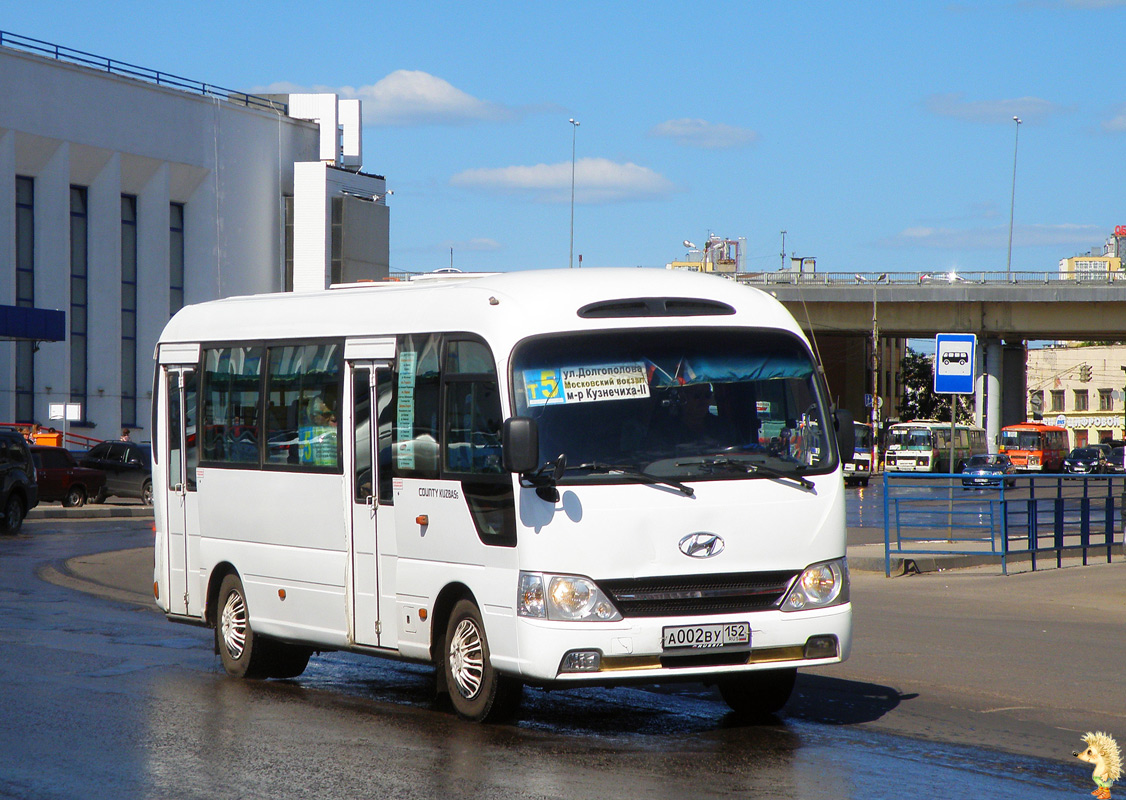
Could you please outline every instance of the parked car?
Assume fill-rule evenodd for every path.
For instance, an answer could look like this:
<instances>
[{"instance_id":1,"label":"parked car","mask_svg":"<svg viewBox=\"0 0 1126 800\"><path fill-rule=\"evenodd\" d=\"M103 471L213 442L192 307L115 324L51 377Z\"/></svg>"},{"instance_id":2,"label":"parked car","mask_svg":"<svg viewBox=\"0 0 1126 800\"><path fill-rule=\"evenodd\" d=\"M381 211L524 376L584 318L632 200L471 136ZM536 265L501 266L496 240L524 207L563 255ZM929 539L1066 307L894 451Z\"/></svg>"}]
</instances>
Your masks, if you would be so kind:
<instances>
[{"instance_id":1,"label":"parked car","mask_svg":"<svg viewBox=\"0 0 1126 800\"><path fill-rule=\"evenodd\" d=\"M1006 478L1017 470L1007 454L979 454L971 456L964 466L962 472L962 483L964 490L980 486L1000 486L1003 482L1005 486L1012 487L1016 482L1015 478Z\"/></svg>"},{"instance_id":2,"label":"parked car","mask_svg":"<svg viewBox=\"0 0 1126 800\"><path fill-rule=\"evenodd\" d=\"M1117 473L1126 473L1126 447L1120 446L1112 448L1110 454L1107 459L1108 470Z\"/></svg>"},{"instance_id":3,"label":"parked car","mask_svg":"<svg viewBox=\"0 0 1126 800\"><path fill-rule=\"evenodd\" d=\"M1073 449L1063 461L1062 469L1063 473L1078 474L1092 474L1103 473L1107 471L1107 460L1104 451L1096 446L1088 446Z\"/></svg>"},{"instance_id":4,"label":"parked car","mask_svg":"<svg viewBox=\"0 0 1126 800\"><path fill-rule=\"evenodd\" d=\"M74 456L63 447L34 445L29 448L35 466L40 502L60 501L64 507L81 507L89 499L98 495L106 485L106 475L103 471L80 466Z\"/></svg>"},{"instance_id":5,"label":"parked car","mask_svg":"<svg viewBox=\"0 0 1126 800\"><path fill-rule=\"evenodd\" d=\"M38 488L35 471L27 443L23 435L14 429L0 429L0 515L0 527L4 533L13 535L19 532L27 512L38 504Z\"/></svg>"},{"instance_id":6,"label":"parked car","mask_svg":"<svg viewBox=\"0 0 1126 800\"><path fill-rule=\"evenodd\" d=\"M106 474L106 484L100 492L91 498L92 502L101 503L109 496L130 497L139 498L146 506L153 504L151 445L132 442L107 441L96 445L80 459L80 464L85 467L101 470Z\"/></svg>"}]
</instances>

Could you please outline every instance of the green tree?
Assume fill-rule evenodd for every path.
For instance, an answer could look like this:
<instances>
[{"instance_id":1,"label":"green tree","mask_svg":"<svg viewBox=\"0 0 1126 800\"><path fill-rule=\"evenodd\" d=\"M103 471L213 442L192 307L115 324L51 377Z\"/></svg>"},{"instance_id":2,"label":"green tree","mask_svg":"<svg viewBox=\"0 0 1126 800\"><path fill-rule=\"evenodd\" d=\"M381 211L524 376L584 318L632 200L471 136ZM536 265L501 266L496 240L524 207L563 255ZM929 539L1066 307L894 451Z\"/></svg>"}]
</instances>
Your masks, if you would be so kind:
<instances>
[{"instance_id":1,"label":"green tree","mask_svg":"<svg viewBox=\"0 0 1126 800\"><path fill-rule=\"evenodd\" d=\"M901 372L903 379L903 393L899 401L900 418L905 421L915 419L932 419L949 422L950 418L950 398L957 398L957 420L963 423L971 421L973 417L972 401L969 396L949 395L939 395L934 392L933 358L908 348L901 362Z\"/></svg>"}]
</instances>

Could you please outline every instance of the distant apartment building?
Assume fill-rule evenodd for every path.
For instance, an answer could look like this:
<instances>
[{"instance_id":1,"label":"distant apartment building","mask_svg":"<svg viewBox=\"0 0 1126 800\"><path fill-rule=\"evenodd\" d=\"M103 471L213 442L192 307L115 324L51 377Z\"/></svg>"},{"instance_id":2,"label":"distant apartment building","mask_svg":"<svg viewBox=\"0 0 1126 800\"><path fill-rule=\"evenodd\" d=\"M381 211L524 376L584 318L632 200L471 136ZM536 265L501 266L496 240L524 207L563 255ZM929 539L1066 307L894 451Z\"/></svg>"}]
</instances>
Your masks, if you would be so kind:
<instances>
[{"instance_id":1,"label":"distant apartment building","mask_svg":"<svg viewBox=\"0 0 1126 800\"><path fill-rule=\"evenodd\" d=\"M1112 345L1080 346L1073 345L1028 350L1026 379L1028 390L1027 407L1029 420L1041 417L1044 422L1068 428L1071 448L1097 443L1107 439L1126 439L1124 395L1126 388L1126 346Z\"/></svg>"},{"instance_id":2,"label":"distant apartment building","mask_svg":"<svg viewBox=\"0 0 1126 800\"><path fill-rule=\"evenodd\" d=\"M69 431L97 438L115 438L121 427L136 429L135 440L148 438L154 344L166 321L183 305L232 295L326 288L329 284L384 277L388 273L389 221L384 177L363 172L360 104L331 94L255 97L20 37L0 33L0 308L51 309L65 313L65 337L51 342L30 331L5 330L0 345L0 422L36 422L61 426L49 418L49 409L64 403L81 406L81 419L69 422Z\"/></svg>"},{"instance_id":3,"label":"distant apartment building","mask_svg":"<svg viewBox=\"0 0 1126 800\"><path fill-rule=\"evenodd\" d=\"M1123 271L1123 258L1126 254L1126 226L1117 226L1113 235L1109 237L1101 248L1094 248L1087 254L1061 259L1058 268L1060 278L1075 280L1105 280L1126 279L1126 275Z\"/></svg>"}]
</instances>

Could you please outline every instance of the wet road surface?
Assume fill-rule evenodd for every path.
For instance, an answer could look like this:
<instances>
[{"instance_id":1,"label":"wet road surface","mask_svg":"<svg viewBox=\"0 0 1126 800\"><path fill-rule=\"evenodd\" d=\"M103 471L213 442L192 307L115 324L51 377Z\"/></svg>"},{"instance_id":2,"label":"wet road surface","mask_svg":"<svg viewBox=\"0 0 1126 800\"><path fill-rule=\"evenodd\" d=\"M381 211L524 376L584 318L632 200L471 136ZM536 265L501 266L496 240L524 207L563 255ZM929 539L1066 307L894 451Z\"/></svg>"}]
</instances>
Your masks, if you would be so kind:
<instances>
[{"instance_id":1,"label":"wet road surface","mask_svg":"<svg viewBox=\"0 0 1126 800\"><path fill-rule=\"evenodd\" d=\"M831 669L801 675L794 700L775 721L749 725L733 718L716 694L701 686L527 692L519 718L514 724L481 726L463 722L434 705L430 669L339 653L315 657L303 677L291 682L241 682L226 677L211 649L210 630L171 624L149 606L89 595L39 577L76 555L151 545L150 522L28 522L19 537L0 539L0 692L5 744L0 750L0 796L14 798L362 798L587 798L801 797L805 798L966 797L981 795L1030 798L1085 797L1092 787L1088 768L1065 759L1008 755L987 747L950 744L878 731L869 724L898 716L919 701L879 683L844 679ZM1078 746L1078 735L1061 741L1064 749Z\"/></svg>"}]
</instances>

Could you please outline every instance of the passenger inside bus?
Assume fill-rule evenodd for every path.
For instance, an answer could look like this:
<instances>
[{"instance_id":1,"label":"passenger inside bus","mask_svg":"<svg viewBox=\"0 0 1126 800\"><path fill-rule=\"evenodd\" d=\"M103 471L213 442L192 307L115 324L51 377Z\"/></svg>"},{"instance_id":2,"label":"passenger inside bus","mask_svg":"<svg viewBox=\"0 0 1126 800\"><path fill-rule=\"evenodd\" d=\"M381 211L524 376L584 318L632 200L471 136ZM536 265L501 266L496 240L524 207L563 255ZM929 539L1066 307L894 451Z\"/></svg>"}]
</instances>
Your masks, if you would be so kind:
<instances>
[{"instance_id":1,"label":"passenger inside bus","mask_svg":"<svg viewBox=\"0 0 1126 800\"><path fill-rule=\"evenodd\" d=\"M705 447L726 447L735 441L732 429L720 416L711 385L706 383L684 385L676 391L674 403L670 403L669 414L657 436L665 443L676 446L687 445L697 445Z\"/></svg>"}]
</instances>

